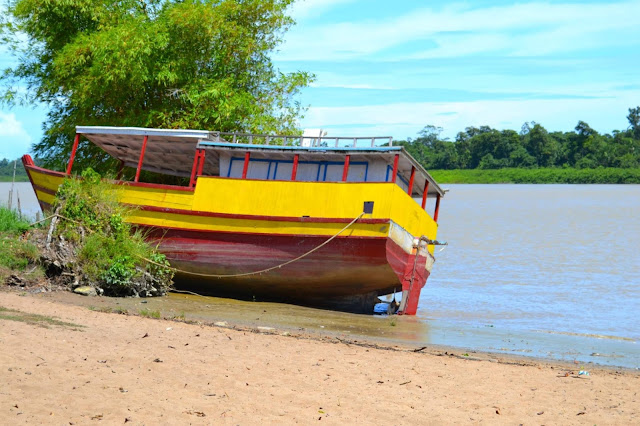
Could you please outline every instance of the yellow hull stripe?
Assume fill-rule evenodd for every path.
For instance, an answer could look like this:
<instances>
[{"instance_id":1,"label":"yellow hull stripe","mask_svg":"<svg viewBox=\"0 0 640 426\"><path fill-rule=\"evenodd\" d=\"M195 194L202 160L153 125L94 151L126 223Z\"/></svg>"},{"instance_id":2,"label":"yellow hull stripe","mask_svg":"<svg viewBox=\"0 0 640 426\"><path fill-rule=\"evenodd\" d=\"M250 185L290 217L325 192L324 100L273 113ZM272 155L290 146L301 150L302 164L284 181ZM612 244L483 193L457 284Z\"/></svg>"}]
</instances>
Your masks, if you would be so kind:
<instances>
[{"instance_id":1,"label":"yellow hull stripe","mask_svg":"<svg viewBox=\"0 0 640 426\"><path fill-rule=\"evenodd\" d=\"M249 218L226 218L137 210L131 214L129 221L149 226L225 232L302 235L332 235L343 227L344 223L329 222L325 223L290 221L285 219L302 217L351 220L362 212L364 201L374 201L373 213L365 215L365 219L380 219L392 221L414 236L425 236L436 240L438 226L427 213L399 187L392 183L295 182L232 179L206 176L199 177L194 191L173 190L169 187L150 187L131 185L114 185L121 202L137 206L148 206L190 211L261 217L255 219ZM379 237L388 235L389 224L366 224L358 223L343 234L364 237ZM55 192L62 181L62 177L50 175L31 169L31 177L35 185ZM55 197L37 189L36 194L41 201L52 204ZM272 220L263 216L273 216Z\"/></svg>"},{"instance_id":2,"label":"yellow hull stripe","mask_svg":"<svg viewBox=\"0 0 640 426\"><path fill-rule=\"evenodd\" d=\"M175 228L200 231L212 231L234 233L247 233L281 235L301 235L332 236L347 224L341 223L296 222L277 220L263 220L211 217L136 210L129 215L128 222L160 228ZM356 223L339 235L342 236L367 237L388 237L389 224L368 224Z\"/></svg>"}]
</instances>

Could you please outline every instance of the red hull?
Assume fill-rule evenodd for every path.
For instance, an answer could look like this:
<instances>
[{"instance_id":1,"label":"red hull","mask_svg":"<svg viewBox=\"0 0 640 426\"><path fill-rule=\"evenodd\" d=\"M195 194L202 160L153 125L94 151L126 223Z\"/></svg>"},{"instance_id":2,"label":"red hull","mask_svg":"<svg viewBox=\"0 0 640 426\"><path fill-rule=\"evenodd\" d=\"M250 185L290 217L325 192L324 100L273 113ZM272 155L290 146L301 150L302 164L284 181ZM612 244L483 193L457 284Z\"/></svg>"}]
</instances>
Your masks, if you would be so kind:
<instances>
[{"instance_id":1,"label":"red hull","mask_svg":"<svg viewBox=\"0 0 640 426\"><path fill-rule=\"evenodd\" d=\"M333 301L352 299L359 302L365 296L371 299L377 295L413 288L412 294L415 298L415 306L406 306L404 313L415 314L419 293L429 275L424 266L426 257L410 255L389 238L367 238L339 237L305 258L263 274L225 278L208 278L186 273L178 273L176 279L178 283L186 281L210 293L240 297L297 301L315 304L329 304ZM232 234L228 233L149 228L149 237L158 240L160 249L176 269L202 274L228 275L248 273L265 269L281 264L302 255L326 241L327 237L266 235L262 234Z\"/></svg>"}]
</instances>

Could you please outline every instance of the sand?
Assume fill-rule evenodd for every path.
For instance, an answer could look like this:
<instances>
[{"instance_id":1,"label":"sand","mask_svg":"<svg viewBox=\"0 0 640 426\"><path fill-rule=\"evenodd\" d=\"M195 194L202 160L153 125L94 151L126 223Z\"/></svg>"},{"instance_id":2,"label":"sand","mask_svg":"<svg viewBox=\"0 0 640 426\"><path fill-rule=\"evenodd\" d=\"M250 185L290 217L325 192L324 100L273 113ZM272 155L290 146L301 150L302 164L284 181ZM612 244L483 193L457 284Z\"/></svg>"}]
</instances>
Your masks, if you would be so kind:
<instances>
[{"instance_id":1,"label":"sand","mask_svg":"<svg viewBox=\"0 0 640 426\"><path fill-rule=\"evenodd\" d=\"M590 376L578 376L578 366L487 355L469 359L459 352L453 356L437 348L390 350L355 345L320 337L280 335L278 330L244 330L99 312L28 295L0 291L0 307L47 316L78 325L39 326L32 321L0 319L0 424L8 424L171 424L431 424L640 424L640 373L631 370L589 369Z\"/></svg>"}]
</instances>

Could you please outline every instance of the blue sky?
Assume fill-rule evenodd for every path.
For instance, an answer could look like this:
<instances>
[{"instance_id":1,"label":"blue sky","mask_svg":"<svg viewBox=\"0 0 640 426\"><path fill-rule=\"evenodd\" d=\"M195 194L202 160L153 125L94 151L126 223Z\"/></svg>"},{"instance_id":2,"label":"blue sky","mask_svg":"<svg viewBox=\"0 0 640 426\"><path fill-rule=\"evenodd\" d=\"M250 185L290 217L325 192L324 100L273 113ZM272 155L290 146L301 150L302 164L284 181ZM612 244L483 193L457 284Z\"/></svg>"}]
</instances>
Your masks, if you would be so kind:
<instances>
[{"instance_id":1,"label":"blue sky","mask_svg":"<svg viewBox=\"0 0 640 426\"><path fill-rule=\"evenodd\" d=\"M301 123L302 127L326 129L329 135L389 135L399 139L413 137L427 124L443 127L443 135L452 139L467 126L487 125L500 129L519 129L525 121L536 121L549 130L570 131L581 119L602 133L626 129L628 108L640 105L640 1L575 1L519 2L493 1L453 2L394 0L299 0L290 11L298 23L286 35L286 40L273 57L281 71L305 70L316 74L317 81L303 92L301 101L310 107ZM29 149L29 144L41 138L45 109L0 109L0 157L15 158ZM0 49L0 67L8 66L10 59Z\"/></svg>"}]
</instances>

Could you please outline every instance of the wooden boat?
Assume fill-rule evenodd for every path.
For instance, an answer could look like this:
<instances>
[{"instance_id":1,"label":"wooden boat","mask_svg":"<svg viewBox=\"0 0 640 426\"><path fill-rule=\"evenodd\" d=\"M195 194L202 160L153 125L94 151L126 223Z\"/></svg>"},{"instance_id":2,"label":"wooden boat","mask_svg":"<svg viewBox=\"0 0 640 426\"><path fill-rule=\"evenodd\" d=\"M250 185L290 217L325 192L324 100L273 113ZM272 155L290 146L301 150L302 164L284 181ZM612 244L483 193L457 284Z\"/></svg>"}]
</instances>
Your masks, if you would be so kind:
<instances>
[{"instance_id":1,"label":"wooden boat","mask_svg":"<svg viewBox=\"0 0 640 426\"><path fill-rule=\"evenodd\" d=\"M64 178L70 176L80 137L84 137L120 161L122 166L136 168L134 181L113 180L121 202L134 207L128 221L146 230L176 269L176 283L188 282L212 294L286 301L306 304L350 307L366 305L380 295L402 291L399 314L416 314L420 295L432 268L440 200L445 193L424 168L400 146L392 146L391 138L315 138L234 134L204 131L79 126L66 172L48 170L36 166L29 155L23 156L23 162L43 211L50 208L58 187ZM140 170L185 177L184 187L140 182ZM434 205L433 217L424 210L428 202Z\"/></svg>"}]
</instances>

